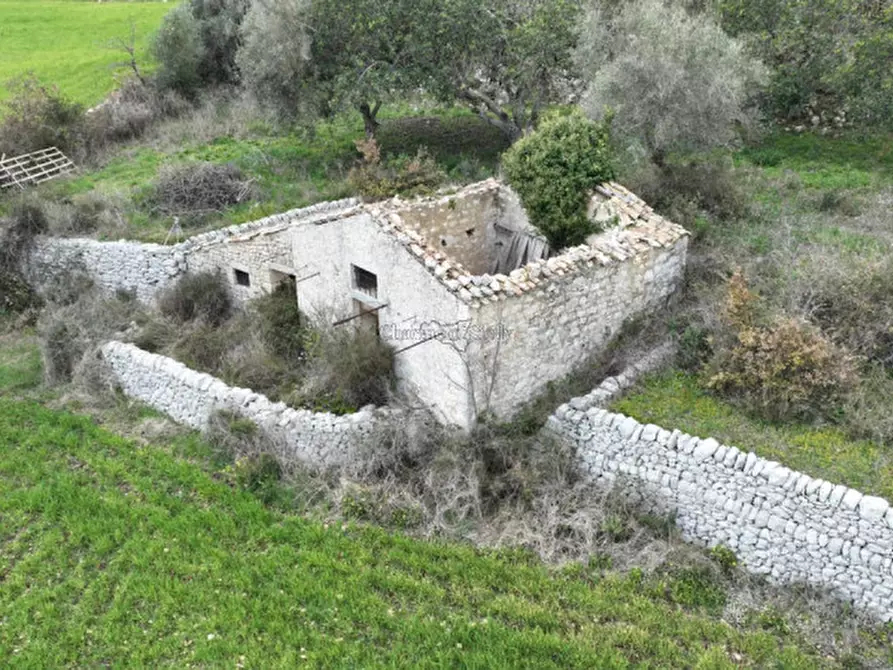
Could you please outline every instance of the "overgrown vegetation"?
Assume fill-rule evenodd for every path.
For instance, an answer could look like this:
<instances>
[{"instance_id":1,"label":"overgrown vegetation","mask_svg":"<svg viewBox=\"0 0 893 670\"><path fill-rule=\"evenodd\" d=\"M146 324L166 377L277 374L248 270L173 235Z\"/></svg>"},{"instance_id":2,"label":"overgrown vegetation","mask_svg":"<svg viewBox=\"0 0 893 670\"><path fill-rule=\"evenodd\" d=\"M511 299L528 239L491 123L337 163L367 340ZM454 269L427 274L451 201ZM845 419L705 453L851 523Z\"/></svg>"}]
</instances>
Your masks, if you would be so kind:
<instances>
[{"instance_id":1,"label":"overgrown vegetation","mask_svg":"<svg viewBox=\"0 0 893 670\"><path fill-rule=\"evenodd\" d=\"M34 76L23 76L8 86L11 93L0 108L0 154L16 155L54 146L67 152L76 146L83 118L84 107L65 98L55 87L41 84Z\"/></svg>"},{"instance_id":2,"label":"overgrown vegetation","mask_svg":"<svg viewBox=\"0 0 893 670\"><path fill-rule=\"evenodd\" d=\"M425 448L398 434L356 464L372 478L338 483L270 458L264 435L238 417L219 417L208 446L189 434L162 429L156 416L120 405L94 416L153 443L151 448L112 435L92 420L9 397L10 390L29 396L40 378L26 333L13 345L0 337L0 497L6 531L0 550L8 558L0 655L21 662L88 664L112 656L132 664L215 663L243 655L245 665L307 660L334 667L349 660L371 667L389 662L482 664L488 667L587 667L628 662L631 653L642 663L671 667L708 662L722 666L781 663L788 667L882 667L889 662L889 634L866 626L854 633L848 614L814 592L781 592L737 572L726 554L705 555L676 540L669 519L636 516L622 501L588 497L586 514L566 516L574 500L564 496L537 509L534 492L569 475L568 460L509 437L491 443L492 433L444 449L437 462L427 461ZM396 499L385 482L415 469L436 478L425 486L426 500L439 499L445 513L464 503L453 495L487 482L481 501L506 501L505 535L490 538L500 547L486 550L449 542L422 542L375 528L374 522L421 533L430 523L412 499ZM511 544L543 537L559 563L583 536L599 550L586 562L555 568L541 564L530 551ZM440 516L445 528L462 533L473 527L450 513ZM52 580L55 607L47 611L43 597L45 580ZM256 603L266 603L263 618L256 617ZM533 508L533 517L508 512ZM108 587L118 594L109 607Z\"/></svg>"},{"instance_id":3,"label":"overgrown vegetation","mask_svg":"<svg viewBox=\"0 0 893 670\"><path fill-rule=\"evenodd\" d=\"M556 249L585 240L585 192L612 174L604 129L558 109L541 124L545 108L579 101L591 119L614 109L619 178L663 213L693 231L685 300L649 329L677 335L682 371L658 373L615 407L647 422L707 435L864 492L893 497L890 444L893 444L889 198L893 185L890 139L889 9L865 3L592 3L542 2L205 2L178 5L158 36L159 70L147 62L109 103L87 116L53 87L28 79L1 114L0 144L66 143L87 168L73 178L0 203L8 236L0 243L0 552L9 556L0 655L83 666L120 658L125 664L215 664L244 654L246 666L278 660L339 664L889 667L887 633L873 631L813 594L771 589L736 570L737 557L720 547L707 555L680 544L669 519L644 516L630 502L596 492L580 480L562 447L536 436L545 415L619 366L610 352L576 376L551 385L511 426L482 426L467 439L435 432L383 433L348 468L321 474L288 460L271 437L236 416L215 417L210 451L191 440L177 442L193 463L158 449L139 450L68 415L11 399L32 394L41 374L35 337L45 359L40 396L58 402L60 392L98 416L123 413L120 430L135 430L142 412L113 394L95 346L108 337L136 342L234 383L312 409L348 412L392 398L392 353L362 330L309 330L287 281L245 311L232 310L222 282L192 276L165 296L166 315L149 314L131 296L100 297L77 271L50 288L34 335L28 327L40 302L18 273L18 259L36 233L174 238L172 216L196 229L239 222L336 196L426 192L445 178L461 184L504 169ZM417 545L369 526L499 548L492 556L443 544ZM164 590L135 557L155 556L167 566ZM727 309L727 284L737 266L751 287L737 286L739 308ZM573 563L553 582L531 556ZM814 127L827 134L780 134L771 120ZM268 603L263 630L253 624L258 614L243 604ZM373 159L353 170L356 139ZM753 110L758 102L768 134L758 141ZM169 603L154 594L190 583ZM309 619L299 627L278 597ZM106 89L105 76L73 93ZM432 102L465 105L486 120ZM224 526L235 509L241 535ZM43 582L56 584L51 609ZM186 525L169 526L170 510Z\"/></svg>"},{"instance_id":4,"label":"overgrown vegetation","mask_svg":"<svg viewBox=\"0 0 893 670\"><path fill-rule=\"evenodd\" d=\"M852 358L844 351L835 347L818 330L806 322L790 318L768 323L759 316L758 297L750 291L740 270L730 279L724 314L730 332L726 342L717 342L706 386L743 403L752 411L770 420L808 419L817 417L832 418L833 412L854 382L854 368Z\"/></svg>"},{"instance_id":5,"label":"overgrown vegetation","mask_svg":"<svg viewBox=\"0 0 893 670\"><path fill-rule=\"evenodd\" d=\"M414 157L399 155L383 161L377 141L373 140L357 141L357 148L363 157L362 162L353 168L348 175L348 181L358 194L370 199L386 198L397 194L408 195L428 194L446 180L446 175L424 148L420 147Z\"/></svg>"},{"instance_id":6,"label":"overgrown vegetation","mask_svg":"<svg viewBox=\"0 0 893 670\"><path fill-rule=\"evenodd\" d=\"M600 183L611 179L614 175L609 146L609 125L600 125L586 119L580 113L558 115L543 122L539 129L516 143L503 155L502 166L510 185L517 191L532 224L542 232L555 250L583 243L589 234L596 231L597 227L587 216L587 207L591 189Z\"/></svg>"},{"instance_id":7,"label":"overgrown vegetation","mask_svg":"<svg viewBox=\"0 0 893 670\"><path fill-rule=\"evenodd\" d=\"M227 282L220 272L202 272L183 276L159 298L159 308L162 314L181 324L199 320L213 327L219 326L230 317L233 307L232 299Z\"/></svg>"},{"instance_id":8,"label":"overgrown vegetation","mask_svg":"<svg viewBox=\"0 0 893 670\"><path fill-rule=\"evenodd\" d=\"M730 33L746 40L752 52L770 66L772 75L763 97L763 106L774 118L813 125L847 125L854 122L881 125L893 122L893 107L890 102L891 73L882 63L888 62L893 46L893 13L888 3L863 3L856 0L835 1L825 0L791 3L780 0L747 1L731 0L720 3L722 26Z\"/></svg>"}]
</instances>

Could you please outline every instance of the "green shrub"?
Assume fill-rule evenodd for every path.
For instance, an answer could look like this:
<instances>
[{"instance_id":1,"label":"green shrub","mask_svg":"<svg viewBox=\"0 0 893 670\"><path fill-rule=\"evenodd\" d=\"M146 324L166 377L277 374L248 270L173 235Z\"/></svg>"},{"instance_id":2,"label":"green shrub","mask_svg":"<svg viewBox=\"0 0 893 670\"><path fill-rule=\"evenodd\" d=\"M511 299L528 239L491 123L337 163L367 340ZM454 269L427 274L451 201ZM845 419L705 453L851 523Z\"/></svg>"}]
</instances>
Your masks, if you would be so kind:
<instances>
[{"instance_id":1,"label":"green shrub","mask_svg":"<svg viewBox=\"0 0 893 670\"><path fill-rule=\"evenodd\" d=\"M380 406L388 403L393 385L393 349L380 340L377 333L361 328L341 327L318 333L315 338L309 340L309 363L304 385L296 399L299 404L314 406L342 413L346 410L354 410L369 404Z\"/></svg>"},{"instance_id":2,"label":"green shrub","mask_svg":"<svg viewBox=\"0 0 893 670\"><path fill-rule=\"evenodd\" d=\"M709 555L720 567L726 576L730 576L738 565L738 559L735 553L728 547L722 545L718 545L710 549Z\"/></svg>"},{"instance_id":3,"label":"green shrub","mask_svg":"<svg viewBox=\"0 0 893 670\"><path fill-rule=\"evenodd\" d=\"M265 346L273 353L293 364L304 360L306 337L302 316L298 308L296 293L296 286L294 278L289 277L278 284L271 294L253 301L259 317L261 338Z\"/></svg>"},{"instance_id":4,"label":"green shrub","mask_svg":"<svg viewBox=\"0 0 893 670\"><path fill-rule=\"evenodd\" d=\"M676 363L683 370L691 372L700 371L709 359L712 353L712 348L710 334L706 328L696 325L687 325L678 336L677 341Z\"/></svg>"},{"instance_id":5,"label":"green shrub","mask_svg":"<svg viewBox=\"0 0 893 670\"><path fill-rule=\"evenodd\" d=\"M355 142L357 147L363 155L363 162L350 170L348 181L358 194L370 199L387 198L398 194L405 195L428 194L445 181L446 175L424 147L420 147L413 158L402 154L382 162L378 145L374 139Z\"/></svg>"},{"instance_id":6,"label":"green shrub","mask_svg":"<svg viewBox=\"0 0 893 670\"><path fill-rule=\"evenodd\" d=\"M164 315L180 323L200 320L213 327L221 324L232 314L232 299L228 284L220 271L184 275L171 287L164 292L159 301L159 308Z\"/></svg>"},{"instance_id":7,"label":"green shrub","mask_svg":"<svg viewBox=\"0 0 893 670\"><path fill-rule=\"evenodd\" d=\"M610 157L608 127L588 120L578 112L546 119L535 132L521 139L503 155L502 166L509 183L518 193L532 224L542 232L554 250L583 243L588 235L597 229L587 216L588 199L594 187L614 177Z\"/></svg>"},{"instance_id":8,"label":"green shrub","mask_svg":"<svg viewBox=\"0 0 893 670\"><path fill-rule=\"evenodd\" d=\"M9 96L0 106L0 154L13 155L27 153L54 146L69 152L79 145L81 128L84 118L83 105L68 100L54 87L42 85L32 74L8 83Z\"/></svg>"},{"instance_id":9,"label":"green shrub","mask_svg":"<svg viewBox=\"0 0 893 670\"><path fill-rule=\"evenodd\" d=\"M734 335L729 345L719 351L712 362L707 382L708 387L744 404L762 416L771 420L804 419L833 415L846 392L855 382L853 361L849 355L835 346L817 329L806 322L790 318L777 319L767 324L760 323L755 303L759 300L748 288L740 271L731 278L725 318Z\"/></svg>"}]
</instances>

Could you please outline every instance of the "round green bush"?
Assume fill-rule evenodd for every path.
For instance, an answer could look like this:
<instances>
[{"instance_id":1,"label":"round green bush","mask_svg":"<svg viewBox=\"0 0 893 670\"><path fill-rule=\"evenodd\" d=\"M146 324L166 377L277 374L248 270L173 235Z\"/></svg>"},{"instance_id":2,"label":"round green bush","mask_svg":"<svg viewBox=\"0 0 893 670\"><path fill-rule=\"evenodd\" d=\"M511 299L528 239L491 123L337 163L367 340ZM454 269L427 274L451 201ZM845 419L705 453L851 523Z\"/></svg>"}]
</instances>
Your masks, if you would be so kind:
<instances>
[{"instance_id":1,"label":"round green bush","mask_svg":"<svg viewBox=\"0 0 893 670\"><path fill-rule=\"evenodd\" d=\"M595 186L613 178L608 127L585 118L580 112L574 112L546 119L535 132L521 139L502 156L502 167L508 182L519 195L532 224L540 230L555 250L583 243L588 235L599 230L586 216L589 195Z\"/></svg>"}]
</instances>

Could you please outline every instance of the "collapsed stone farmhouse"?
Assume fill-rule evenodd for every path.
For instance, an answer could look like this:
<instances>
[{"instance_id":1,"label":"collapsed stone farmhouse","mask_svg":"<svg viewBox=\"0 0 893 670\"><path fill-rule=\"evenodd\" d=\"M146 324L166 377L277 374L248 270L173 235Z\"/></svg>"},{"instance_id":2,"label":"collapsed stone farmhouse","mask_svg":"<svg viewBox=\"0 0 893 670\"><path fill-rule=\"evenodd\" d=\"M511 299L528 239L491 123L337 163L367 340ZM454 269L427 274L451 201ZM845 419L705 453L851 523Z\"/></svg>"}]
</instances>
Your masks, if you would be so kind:
<instances>
[{"instance_id":1,"label":"collapsed stone farmhouse","mask_svg":"<svg viewBox=\"0 0 893 670\"><path fill-rule=\"evenodd\" d=\"M353 200L326 203L194 237L176 246L77 239L39 239L29 264L29 276L36 285L49 281L62 269L78 265L105 291L127 290L147 303L184 272L221 270L229 280L237 301L261 296L289 277L294 280L299 307L313 321L374 329L396 350L395 373L402 393L430 409L441 422L469 429L485 412L505 419L542 391L548 382L561 378L603 349L628 319L661 308L680 286L686 258L687 232L659 215L618 183L604 183L595 190L589 213L607 228L583 244L547 258L548 246L530 225L513 191L492 179L437 197L366 204Z\"/></svg>"}]
</instances>

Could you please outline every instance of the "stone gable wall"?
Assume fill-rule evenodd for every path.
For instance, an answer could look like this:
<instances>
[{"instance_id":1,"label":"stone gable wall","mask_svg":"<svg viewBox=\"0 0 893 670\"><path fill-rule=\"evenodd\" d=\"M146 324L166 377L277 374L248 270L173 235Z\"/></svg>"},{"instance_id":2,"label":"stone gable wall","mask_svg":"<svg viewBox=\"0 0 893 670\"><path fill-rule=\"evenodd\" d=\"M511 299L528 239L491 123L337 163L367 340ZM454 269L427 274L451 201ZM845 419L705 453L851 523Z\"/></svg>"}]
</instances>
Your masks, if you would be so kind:
<instances>
[{"instance_id":1,"label":"stone gable wall","mask_svg":"<svg viewBox=\"0 0 893 670\"><path fill-rule=\"evenodd\" d=\"M501 187L496 180L491 179L452 195L409 202L395 206L393 210L406 228L422 235L432 248L457 261L473 274L483 274L489 271L494 263L498 249L494 224L502 218L500 198Z\"/></svg>"},{"instance_id":2,"label":"stone gable wall","mask_svg":"<svg viewBox=\"0 0 893 670\"><path fill-rule=\"evenodd\" d=\"M547 429L573 445L586 476L607 486L621 485L629 495L656 512L673 512L685 540L709 546L724 545L733 550L746 569L781 585L805 583L825 589L882 620L893 621L893 509L886 500L803 474L711 438L702 439L653 425L641 425L632 418L609 412L600 407L632 382L630 375L609 379L591 393L558 408L547 424Z\"/></svg>"},{"instance_id":3,"label":"stone gable wall","mask_svg":"<svg viewBox=\"0 0 893 670\"><path fill-rule=\"evenodd\" d=\"M103 345L101 352L118 385L127 396L143 402L170 417L178 423L200 430L207 428L209 419L216 410L229 411L255 423L270 436L281 451L277 456L287 462L297 459L310 466L325 467L346 463L360 449L365 448L380 430L413 431L416 421L423 422L427 415L422 412L413 413L391 408L365 408L353 414L341 416L291 408L282 403L274 403L263 395L244 388L231 387L211 375L197 372L172 359L144 351L132 345L113 341Z\"/></svg>"}]
</instances>

